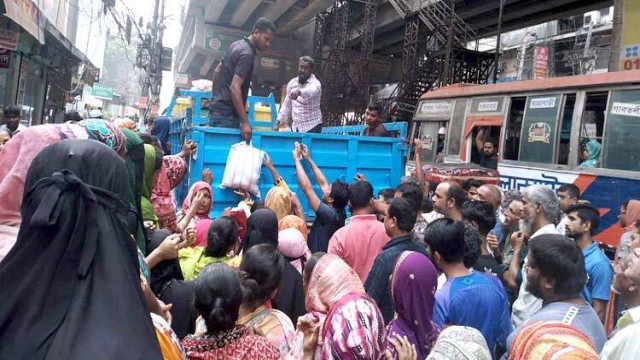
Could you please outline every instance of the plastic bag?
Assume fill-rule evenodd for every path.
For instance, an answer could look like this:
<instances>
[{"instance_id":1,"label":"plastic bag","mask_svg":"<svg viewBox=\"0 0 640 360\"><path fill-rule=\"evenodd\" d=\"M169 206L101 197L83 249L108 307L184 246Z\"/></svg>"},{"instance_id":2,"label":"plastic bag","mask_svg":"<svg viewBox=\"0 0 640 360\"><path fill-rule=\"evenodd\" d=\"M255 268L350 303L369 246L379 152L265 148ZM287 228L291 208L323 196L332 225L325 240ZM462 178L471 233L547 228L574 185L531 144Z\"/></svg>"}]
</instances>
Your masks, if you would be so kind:
<instances>
[{"instance_id":1,"label":"plastic bag","mask_svg":"<svg viewBox=\"0 0 640 360\"><path fill-rule=\"evenodd\" d=\"M228 156L222 181L220 187L241 190L245 190L251 193L255 196L260 197L260 192L258 186L258 181L265 153L243 141L231 146Z\"/></svg>"},{"instance_id":2,"label":"plastic bag","mask_svg":"<svg viewBox=\"0 0 640 360\"><path fill-rule=\"evenodd\" d=\"M211 80L203 79L200 79L192 81L192 86L191 90L204 91L212 91L212 82Z\"/></svg>"}]
</instances>

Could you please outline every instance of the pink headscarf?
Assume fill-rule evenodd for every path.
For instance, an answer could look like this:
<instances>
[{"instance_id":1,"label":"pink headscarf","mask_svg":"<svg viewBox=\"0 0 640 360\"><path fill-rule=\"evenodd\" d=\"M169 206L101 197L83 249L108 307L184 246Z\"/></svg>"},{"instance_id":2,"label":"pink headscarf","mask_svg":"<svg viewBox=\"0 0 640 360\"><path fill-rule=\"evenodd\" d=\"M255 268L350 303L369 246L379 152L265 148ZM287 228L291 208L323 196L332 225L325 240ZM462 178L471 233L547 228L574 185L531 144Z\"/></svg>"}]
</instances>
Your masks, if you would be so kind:
<instances>
[{"instance_id":1,"label":"pink headscarf","mask_svg":"<svg viewBox=\"0 0 640 360\"><path fill-rule=\"evenodd\" d=\"M204 189L208 190L211 198L211 201L207 210L206 214L194 214L194 218L197 223L202 220L210 220L209 214L212 208L213 204L213 192L211 186L206 182L202 181L198 181L193 184L183 202L181 209L183 215L187 214L190 209L192 200L199 191Z\"/></svg>"},{"instance_id":2,"label":"pink headscarf","mask_svg":"<svg viewBox=\"0 0 640 360\"><path fill-rule=\"evenodd\" d=\"M88 133L84 128L73 124L48 124L29 127L21 131L10 139L0 153L0 262L15 243L21 220L20 210L22 203L25 181L29 168L34 158L47 146L65 139L88 139Z\"/></svg>"},{"instance_id":3,"label":"pink headscarf","mask_svg":"<svg viewBox=\"0 0 640 360\"><path fill-rule=\"evenodd\" d=\"M208 232L209 228L213 221L209 219L205 219L198 222L196 226L195 240L191 247L195 247L199 246L202 247L206 247L208 243Z\"/></svg>"},{"instance_id":4,"label":"pink headscarf","mask_svg":"<svg viewBox=\"0 0 640 360\"><path fill-rule=\"evenodd\" d=\"M328 314L332 306L340 300L344 296L350 293L357 293L366 294L365 290L361 280L357 273L339 257L333 254L325 254L319 259L314 268L309 281L307 294L305 303L307 311Z\"/></svg>"},{"instance_id":5,"label":"pink headscarf","mask_svg":"<svg viewBox=\"0 0 640 360\"><path fill-rule=\"evenodd\" d=\"M302 234L299 230L292 228L279 231L278 237L278 249L298 271L302 275L303 261L306 262L311 255L310 251Z\"/></svg>"},{"instance_id":6,"label":"pink headscarf","mask_svg":"<svg viewBox=\"0 0 640 360\"><path fill-rule=\"evenodd\" d=\"M640 200L630 200L627 206L626 215L626 222L627 226L626 230L631 231L635 230L636 226L635 225L636 221L640 220Z\"/></svg>"}]
</instances>

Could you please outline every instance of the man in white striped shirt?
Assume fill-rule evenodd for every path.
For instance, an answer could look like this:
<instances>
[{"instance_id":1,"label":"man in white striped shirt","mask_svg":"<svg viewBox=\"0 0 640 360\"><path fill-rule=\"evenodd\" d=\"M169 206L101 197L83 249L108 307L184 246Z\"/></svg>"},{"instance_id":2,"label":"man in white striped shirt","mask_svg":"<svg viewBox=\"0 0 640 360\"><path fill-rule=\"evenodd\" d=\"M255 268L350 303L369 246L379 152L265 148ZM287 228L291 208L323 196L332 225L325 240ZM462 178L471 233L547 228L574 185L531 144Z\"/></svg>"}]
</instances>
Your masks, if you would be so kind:
<instances>
[{"instance_id":1,"label":"man in white striped shirt","mask_svg":"<svg viewBox=\"0 0 640 360\"><path fill-rule=\"evenodd\" d=\"M313 74L313 70L315 63L311 57L304 56L299 59L298 76L289 81L287 88L286 95L279 112L277 120L278 124L286 122L289 117L293 120L292 125L292 130L298 132L321 133L322 125L322 116L320 108L321 98L321 84Z\"/></svg>"}]
</instances>

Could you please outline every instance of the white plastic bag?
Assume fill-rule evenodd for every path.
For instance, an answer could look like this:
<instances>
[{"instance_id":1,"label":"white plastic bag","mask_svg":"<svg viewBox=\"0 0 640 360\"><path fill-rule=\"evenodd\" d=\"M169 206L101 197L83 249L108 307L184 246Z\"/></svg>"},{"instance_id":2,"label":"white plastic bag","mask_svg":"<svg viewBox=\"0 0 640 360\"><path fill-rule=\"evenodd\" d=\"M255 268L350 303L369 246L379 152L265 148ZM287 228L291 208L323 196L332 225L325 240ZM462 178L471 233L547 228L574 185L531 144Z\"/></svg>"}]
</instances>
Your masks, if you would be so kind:
<instances>
[{"instance_id":1,"label":"white plastic bag","mask_svg":"<svg viewBox=\"0 0 640 360\"><path fill-rule=\"evenodd\" d=\"M265 153L243 141L231 146L228 156L222 181L220 187L223 188L229 188L239 190L245 190L251 193L255 196L260 197L260 192L258 186L258 181Z\"/></svg>"}]
</instances>

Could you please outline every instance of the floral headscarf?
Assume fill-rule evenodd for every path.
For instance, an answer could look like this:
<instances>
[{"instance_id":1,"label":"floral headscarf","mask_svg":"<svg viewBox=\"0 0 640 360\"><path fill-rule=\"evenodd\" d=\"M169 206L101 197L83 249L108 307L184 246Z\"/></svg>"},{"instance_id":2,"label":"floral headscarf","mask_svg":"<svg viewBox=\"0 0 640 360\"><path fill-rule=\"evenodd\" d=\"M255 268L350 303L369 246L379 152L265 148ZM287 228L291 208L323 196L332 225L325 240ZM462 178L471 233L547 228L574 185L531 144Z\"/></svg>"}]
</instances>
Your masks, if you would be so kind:
<instances>
[{"instance_id":1,"label":"floral headscarf","mask_svg":"<svg viewBox=\"0 0 640 360\"><path fill-rule=\"evenodd\" d=\"M175 201L171 190L179 184L186 171L186 162L180 156L174 156L168 155L163 157L162 166L158 171L155 178L151 198L155 214L158 218L160 228L165 228L170 230L175 233L182 232L178 227L175 209Z\"/></svg>"},{"instance_id":2,"label":"floral headscarf","mask_svg":"<svg viewBox=\"0 0 640 360\"><path fill-rule=\"evenodd\" d=\"M539 321L528 325L519 331L513 342L509 356L510 360L522 359L535 360L550 359L567 360L571 359L594 360L599 359L599 355L595 349L589 337L574 327L558 321Z\"/></svg>"},{"instance_id":3,"label":"floral headscarf","mask_svg":"<svg viewBox=\"0 0 640 360\"><path fill-rule=\"evenodd\" d=\"M270 189L266 196L265 201L265 206L275 212L278 220L279 221L291 213L291 198L290 191L281 187L277 186Z\"/></svg>"},{"instance_id":4,"label":"floral headscarf","mask_svg":"<svg viewBox=\"0 0 640 360\"><path fill-rule=\"evenodd\" d=\"M78 121L78 125L84 127L87 131L91 139L99 141L112 148L121 156L124 157L126 153L126 149L125 145L126 141L126 137L116 125L108 121L96 119Z\"/></svg>"},{"instance_id":5,"label":"floral headscarf","mask_svg":"<svg viewBox=\"0 0 640 360\"><path fill-rule=\"evenodd\" d=\"M443 330L438 339L431 352L426 359L429 360L448 360L452 359L463 360L492 360L492 356L486 341L481 332L474 328L462 326L450 326Z\"/></svg>"},{"instance_id":6,"label":"floral headscarf","mask_svg":"<svg viewBox=\"0 0 640 360\"><path fill-rule=\"evenodd\" d=\"M424 359L428 355L438 336L439 330L432 321L434 304L435 300L434 296L437 286L437 270L430 260L424 255L416 252L405 251L398 257L391 279L391 290L394 308L396 314L393 320L388 324L387 331L389 336L406 336L411 343L415 345L419 359ZM387 348L394 354L395 350L392 345L388 344Z\"/></svg>"},{"instance_id":7,"label":"floral headscarf","mask_svg":"<svg viewBox=\"0 0 640 360\"><path fill-rule=\"evenodd\" d=\"M307 311L327 314L333 305L339 301L344 296L353 292L365 294L365 290L361 280L355 271L336 255L330 254L326 254L319 259L314 268L309 281L306 299L306 307Z\"/></svg>"},{"instance_id":8,"label":"floral headscarf","mask_svg":"<svg viewBox=\"0 0 640 360\"><path fill-rule=\"evenodd\" d=\"M278 225L278 229L281 231L285 229L291 228L296 229L303 235L305 242L307 241L309 231L307 225L305 221L299 217L295 215L287 215L279 221Z\"/></svg>"},{"instance_id":9,"label":"floral headscarf","mask_svg":"<svg viewBox=\"0 0 640 360\"><path fill-rule=\"evenodd\" d=\"M304 264L311 255L310 251L301 232L296 229L291 228L279 231L278 238L278 249L297 270L301 275Z\"/></svg>"}]
</instances>

